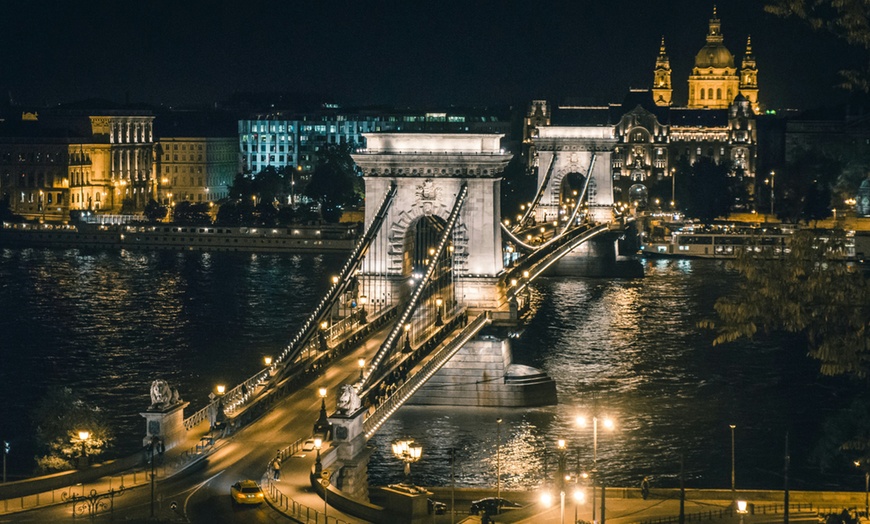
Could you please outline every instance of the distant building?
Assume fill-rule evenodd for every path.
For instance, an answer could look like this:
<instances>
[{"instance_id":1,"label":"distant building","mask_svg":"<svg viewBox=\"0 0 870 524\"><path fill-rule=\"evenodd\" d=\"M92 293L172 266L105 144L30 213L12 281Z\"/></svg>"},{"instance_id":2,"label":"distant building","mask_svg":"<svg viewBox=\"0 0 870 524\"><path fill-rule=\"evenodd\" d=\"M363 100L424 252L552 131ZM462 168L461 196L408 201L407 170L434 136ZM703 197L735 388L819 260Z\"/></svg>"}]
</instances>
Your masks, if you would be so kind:
<instances>
[{"instance_id":1,"label":"distant building","mask_svg":"<svg viewBox=\"0 0 870 524\"><path fill-rule=\"evenodd\" d=\"M506 119L476 112L419 112L367 109L346 111L333 107L328 107L318 112L299 114L288 112L276 112L261 114L238 122L239 147L245 171L256 174L267 167L290 168L306 176L316 166L318 149L332 145L348 145L354 148L365 147L364 133L406 131L438 131L510 133L510 122Z\"/></svg>"},{"instance_id":2,"label":"distant building","mask_svg":"<svg viewBox=\"0 0 870 524\"><path fill-rule=\"evenodd\" d=\"M733 54L724 46L720 23L714 9L705 44L696 56L694 69L688 80L689 92L687 105L681 107L673 104L670 62L663 37L655 64L652 89L631 89L622 103L597 106L562 104L552 109L546 101L536 100L531 102L524 125L524 143L536 135L536 128L543 125L562 126L611 126L618 141L611 157L611 168L614 180L628 183L639 183L671 177L680 162L695 163L700 157L708 157L719 163L728 163L733 175L755 177L757 149L756 113L758 109L757 69L749 40L740 71L735 68ZM529 157L530 167L536 163L533 150Z\"/></svg>"},{"instance_id":3,"label":"distant building","mask_svg":"<svg viewBox=\"0 0 870 524\"><path fill-rule=\"evenodd\" d=\"M238 147L238 138L235 133L235 118L226 114L205 111L199 112L175 111L158 115L155 125L159 136L155 152L158 187L157 201L165 205L172 205L182 201L197 203L215 202L228 197L228 190L236 175L241 172L241 158Z\"/></svg>"},{"instance_id":4,"label":"distant building","mask_svg":"<svg viewBox=\"0 0 870 524\"><path fill-rule=\"evenodd\" d=\"M155 193L153 173L153 115L146 111L61 108L41 113L24 113L19 121L10 119L0 123L0 194L9 198L11 210L29 219L68 220L70 210L89 210L117 214L125 205L128 210L141 210Z\"/></svg>"}]
</instances>

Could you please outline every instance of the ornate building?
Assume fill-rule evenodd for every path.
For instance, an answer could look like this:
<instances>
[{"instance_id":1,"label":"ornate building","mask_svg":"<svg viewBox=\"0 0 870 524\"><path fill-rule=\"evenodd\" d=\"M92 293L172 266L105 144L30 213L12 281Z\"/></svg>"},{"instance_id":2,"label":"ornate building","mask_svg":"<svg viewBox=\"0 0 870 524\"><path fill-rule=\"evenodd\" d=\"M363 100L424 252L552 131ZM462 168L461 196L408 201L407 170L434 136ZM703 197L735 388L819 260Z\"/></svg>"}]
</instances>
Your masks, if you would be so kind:
<instances>
[{"instance_id":1,"label":"ornate building","mask_svg":"<svg viewBox=\"0 0 870 524\"><path fill-rule=\"evenodd\" d=\"M70 210L85 210L118 213L126 201L129 210L141 210L153 196L156 188L153 175L153 116L148 112L107 110L101 111L84 111L72 109L62 109L40 115L25 112L20 120L6 120L0 128L0 195L9 199L11 211L30 219L68 220Z\"/></svg>"},{"instance_id":2,"label":"ornate building","mask_svg":"<svg viewBox=\"0 0 870 524\"><path fill-rule=\"evenodd\" d=\"M670 61L663 37L655 64L652 89L631 89L622 103L599 106L582 106L560 105L548 112L547 101L533 100L525 121L524 138L537 137L537 129L546 126L612 126L617 143L611 158L611 170L618 192L621 180L628 184L659 180L674 176L676 166L682 162L692 164L702 157L712 158L716 163L729 163L733 176L751 177L755 176L757 147L756 114L758 110L758 71L749 40L739 74L734 65L734 57L724 45L720 22L714 9L705 44L695 57L695 65L688 79L689 93L687 106L675 106L673 97ZM529 152L529 165L533 167L536 163L534 151Z\"/></svg>"},{"instance_id":3,"label":"ornate building","mask_svg":"<svg viewBox=\"0 0 870 524\"><path fill-rule=\"evenodd\" d=\"M688 108L701 109L727 109L739 94L746 98L755 112L759 113L758 96L757 67L751 47L751 38L747 37L746 49L739 73L735 65L734 56L724 44L724 37L721 30L721 24L714 6L713 16L709 21L709 26L705 44L696 55L692 73L688 79ZM671 105L670 69L663 38L654 73L654 82L653 87L656 104L663 105Z\"/></svg>"}]
</instances>

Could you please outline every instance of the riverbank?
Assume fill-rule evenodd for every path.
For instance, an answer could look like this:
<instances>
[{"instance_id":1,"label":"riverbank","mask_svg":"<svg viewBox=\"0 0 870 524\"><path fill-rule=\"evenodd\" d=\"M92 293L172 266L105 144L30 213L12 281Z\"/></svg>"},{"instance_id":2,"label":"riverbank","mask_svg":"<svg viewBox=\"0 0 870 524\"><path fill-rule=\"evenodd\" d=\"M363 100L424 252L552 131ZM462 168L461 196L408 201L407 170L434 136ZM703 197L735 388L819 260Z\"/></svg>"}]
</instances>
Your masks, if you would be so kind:
<instances>
[{"instance_id":1,"label":"riverbank","mask_svg":"<svg viewBox=\"0 0 870 524\"><path fill-rule=\"evenodd\" d=\"M4 223L0 229L0 247L40 247L85 248L105 247L131 249L156 249L210 251L291 252L311 252L316 253L350 251L358 238L359 224L328 224L302 225L286 228L191 226L164 224L129 224L117 225L95 224L56 224Z\"/></svg>"}]
</instances>

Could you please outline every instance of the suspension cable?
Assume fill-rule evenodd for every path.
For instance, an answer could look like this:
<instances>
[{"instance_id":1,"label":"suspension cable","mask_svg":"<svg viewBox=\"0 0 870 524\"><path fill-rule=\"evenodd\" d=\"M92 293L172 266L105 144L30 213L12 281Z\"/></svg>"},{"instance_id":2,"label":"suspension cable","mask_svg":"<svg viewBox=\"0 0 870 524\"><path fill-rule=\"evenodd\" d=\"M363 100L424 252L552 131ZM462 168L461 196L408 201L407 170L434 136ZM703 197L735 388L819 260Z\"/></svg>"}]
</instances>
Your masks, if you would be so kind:
<instances>
[{"instance_id":1,"label":"suspension cable","mask_svg":"<svg viewBox=\"0 0 870 524\"><path fill-rule=\"evenodd\" d=\"M393 344L417 306L424 289L426 288L438 262L452 234L458 219L460 210L467 197L468 191L467 184L463 183L452 210L441 236L433 257L427 265L426 271L414 290L405 308L399 316L395 325L379 349L372 361L359 386L359 391L363 391L379 369L381 363L393 348Z\"/></svg>"}]
</instances>

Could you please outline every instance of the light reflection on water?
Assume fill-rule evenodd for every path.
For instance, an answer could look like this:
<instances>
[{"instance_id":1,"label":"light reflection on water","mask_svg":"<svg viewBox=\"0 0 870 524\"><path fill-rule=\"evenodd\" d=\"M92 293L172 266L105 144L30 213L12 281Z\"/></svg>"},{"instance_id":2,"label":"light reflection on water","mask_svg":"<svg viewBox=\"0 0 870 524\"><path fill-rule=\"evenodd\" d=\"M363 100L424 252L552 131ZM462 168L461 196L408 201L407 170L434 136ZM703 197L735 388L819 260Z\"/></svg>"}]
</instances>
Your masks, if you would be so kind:
<instances>
[{"instance_id":1,"label":"light reflection on water","mask_svg":"<svg viewBox=\"0 0 870 524\"><path fill-rule=\"evenodd\" d=\"M389 454L389 441L406 435L422 441L425 456L414 470L423 484L450 485L449 447L458 447L456 485L495 486L496 419L502 417L502 486L532 489L554 474L556 439L567 439L569 470L589 470L592 465L592 430L578 428L575 419L579 413L609 415L617 420L617 429L611 434L599 427L598 470L611 485L637 486L644 475L652 477L654 486L677 486L681 454L689 486L730 488L730 424L736 424L736 474L738 486L781 489L785 432L791 431L791 484L794 489L843 486L853 490L853 471L848 469L822 474L808 459L823 420L843 399L832 395L833 380L818 379L816 364L806 359L799 340L776 338L711 347L713 333L697 329L696 322L712 315L715 298L730 290L735 278L722 263L713 261L656 260L646 263L646 278L637 280L543 279L536 286L532 301L537 311L520 339L513 344L515 361L541 368L557 381L559 406L530 409L441 409L414 407L401 409L372 441L378 447L370 465L370 479L377 485L400 480L402 467Z\"/></svg>"},{"instance_id":2,"label":"light reflection on water","mask_svg":"<svg viewBox=\"0 0 870 524\"><path fill-rule=\"evenodd\" d=\"M553 472L555 440L568 440L570 469L591 467L591 431L577 429L574 420L580 412L612 415L618 422L614 433L599 432L599 469L612 484L636 486L644 475L652 476L654 486L676 485L680 454L684 456L688 486L725 488L730 485L730 423L736 423L737 486L779 488L785 430L791 430L793 489L841 486L855 490L863 479L820 475L808 461L811 446L818 440L821 420L842 401L831 382L817 379L817 365L805 359L799 341L778 338L711 348L712 334L695 328L697 320L712 315L712 303L734 283L723 264L711 261L657 260L646 263L647 278L636 280L542 279L531 293L535 315L513 347L516 362L542 368L556 380L560 405L533 409L403 408L376 434L370 475L373 485L401 481L402 465L390 455L390 440L408 435L423 442L423 459L411 467L415 480L425 485L450 485L450 447L457 447L456 484L462 486L495 486L496 418L504 418L500 439L504 488L533 488ZM118 431L119 453L134 451L141 441L143 422L138 413L149 404L148 387L157 376L169 380L196 409L216 383L234 384L258 370L264 355L276 355L329 285L329 276L343 264L343 257L231 253L155 252L0 249L0 351L0 398L22 399L14 404L0 402L1 438L13 440L9 471L25 471L33 454L28 412L50 385L72 385L108 410Z\"/></svg>"},{"instance_id":3,"label":"light reflection on water","mask_svg":"<svg viewBox=\"0 0 870 524\"><path fill-rule=\"evenodd\" d=\"M0 249L0 323L2 363L0 367L0 398L15 398L15 403L0 403L0 438L12 441L14 452L9 455L10 475L26 472L34 455L32 426L27 415L50 385L71 386L108 411L117 433L118 454L137 451L144 431L144 420L137 414L148 407L150 382L159 377L167 379L196 410L205 404L208 393L218 383L235 384L259 370L264 355L277 355L329 284L328 278L343 261L343 256L285 255L254 255L243 253L151 252L27 249Z\"/></svg>"}]
</instances>

